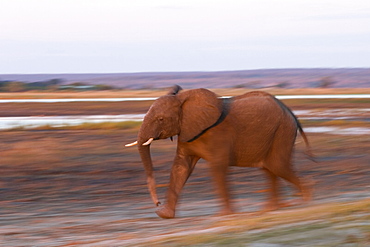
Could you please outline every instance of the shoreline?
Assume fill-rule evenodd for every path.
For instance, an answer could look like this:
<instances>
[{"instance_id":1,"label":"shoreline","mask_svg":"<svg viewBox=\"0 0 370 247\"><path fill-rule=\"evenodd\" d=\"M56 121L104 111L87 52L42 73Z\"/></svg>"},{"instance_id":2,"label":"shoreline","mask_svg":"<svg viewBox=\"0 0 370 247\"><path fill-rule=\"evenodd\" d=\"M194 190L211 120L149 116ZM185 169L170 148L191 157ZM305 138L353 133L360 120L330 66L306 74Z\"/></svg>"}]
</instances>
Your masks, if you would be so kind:
<instances>
[{"instance_id":1,"label":"shoreline","mask_svg":"<svg viewBox=\"0 0 370 247\"><path fill-rule=\"evenodd\" d=\"M52 92L45 91L45 92L36 91L20 92L15 92L11 93L7 92L0 92L0 99L46 99L55 98L59 99L82 98L131 98L154 97L158 97L167 93L168 89L162 89L152 90L118 90L96 91L90 91L78 92L74 91ZM370 94L370 88L329 88L325 89L321 88L305 88L289 89L267 88L258 89L236 88L208 88L209 90L214 92L219 95L224 95L233 96L243 94L252 91L264 91L276 95L295 95L299 94L306 95L345 94Z\"/></svg>"}]
</instances>

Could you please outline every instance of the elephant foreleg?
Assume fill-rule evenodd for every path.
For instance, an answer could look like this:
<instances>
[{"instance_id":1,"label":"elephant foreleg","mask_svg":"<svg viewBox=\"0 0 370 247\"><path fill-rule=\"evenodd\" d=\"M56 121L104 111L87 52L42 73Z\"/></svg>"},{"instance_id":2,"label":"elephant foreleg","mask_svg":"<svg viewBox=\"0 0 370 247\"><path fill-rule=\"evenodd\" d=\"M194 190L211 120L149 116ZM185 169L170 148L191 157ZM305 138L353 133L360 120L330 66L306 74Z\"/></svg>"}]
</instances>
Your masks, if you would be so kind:
<instances>
[{"instance_id":1,"label":"elephant foreleg","mask_svg":"<svg viewBox=\"0 0 370 247\"><path fill-rule=\"evenodd\" d=\"M178 155L175 159L174 163L172 167L170 178L170 182L167 194L167 202L156 211L157 215L163 218L171 218L175 217L175 211L176 207L179 197L179 195L186 182L194 169L195 165L199 159L199 157L191 156L182 156Z\"/></svg>"}]
</instances>

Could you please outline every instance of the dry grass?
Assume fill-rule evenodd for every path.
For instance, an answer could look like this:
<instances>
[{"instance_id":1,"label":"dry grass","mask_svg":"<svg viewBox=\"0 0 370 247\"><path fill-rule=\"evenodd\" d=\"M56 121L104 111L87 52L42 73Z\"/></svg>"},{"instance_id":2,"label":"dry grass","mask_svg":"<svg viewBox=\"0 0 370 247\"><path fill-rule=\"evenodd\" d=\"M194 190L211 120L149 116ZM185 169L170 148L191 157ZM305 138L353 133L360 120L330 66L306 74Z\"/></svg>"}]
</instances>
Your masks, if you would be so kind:
<instances>
[{"instance_id":1,"label":"dry grass","mask_svg":"<svg viewBox=\"0 0 370 247\"><path fill-rule=\"evenodd\" d=\"M330 88L326 89L318 88L313 88L291 89L282 89L272 88L269 88L265 89L257 89L261 91L265 91L274 95L309 95L332 94L366 94L370 93L370 88L361 89L351 88L344 88L346 89L340 88ZM246 92L251 91L255 91L256 89L250 89L251 90L245 89L226 88L224 89L212 89L210 90L220 95L227 96L225 95L231 96L240 95Z\"/></svg>"},{"instance_id":2,"label":"dry grass","mask_svg":"<svg viewBox=\"0 0 370 247\"><path fill-rule=\"evenodd\" d=\"M259 216L253 216L251 217L247 214L243 214L235 215L224 220L219 221L215 226L235 226L237 230L243 231L248 230L262 229L304 221L321 220L336 217L343 217L350 216L357 213L369 213L370 205L370 199L366 199L361 201L346 203L335 203L335 202L310 206L299 209L287 209L274 212ZM365 217L370 219L370 214Z\"/></svg>"},{"instance_id":3,"label":"dry grass","mask_svg":"<svg viewBox=\"0 0 370 247\"><path fill-rule=\"evenodd\" d=\"M125 148L124 144L135 140L139 123L129 126L122 126L114 124L83 125L68 129L52 129L44 128L36 130L0 131L0 168L3 178L0 182L2 192L0 228L3 234L0 238L8 246L25 246L31 240L34 245L55 245L56 241L65 246L89 245L100 246L183 246L247 246L251 243L262 244L279 244L283 246L295 246L299 244L307 246L338 246L348 244L352 246L368 246L370 241L369 216L370 201L361 194L368 191L370 171L369 162L370 136L348 136L307 133L318 163L311 162L303 154L305 147L303 141L297 145L294 157L294 164L301 177L313 183L314 196L313 205L290 208L259 216L251 214L250 207L258 208L265 195L265 179L261 171L250 168L231 169L230 177L233 195L237 195L239 213L228 217L213 217L210 212L219 206L211 201L215 196L207 165L199 164L190 178L182 194L179 210L185 217L168 221L156 218L145 184L144 171L136 148ZM153 144L152 151L158 187L158 195L163 198L168 180L176 144L164 139ZM289 199L291 190L288 186L283 186L283 199ZM111 104L98 109L108 115ZM326 102L319 107L339 105L342 103ZM125 114L129 105L116 106ZM353 102L354 106L369 107L365 104ZM330 123L341 127L344 123L335 121ZM61 113L59 109L49 108L50 112ZM147 243L139 241L147 236ZM301 103L297 102L289 106L295 107ZM323 123L308 123L315 126ZM147 106L141 105L140 112ZM318 107L312 103L309 107ZM87 104L81 111L88 108Z\"/></svg>"},{"instance_id":4,"label":"dry grass","mask_svg":"<svg viewBox=\"0 0 370 247\"><path fill-rule=\"evenodd\" d=\"M326 127L330 126L344 128L349 128L360 127L369 128L370 126L370 122L365 120L363 121L358 120L352 121L344 120L338 119L340 120L306 120L302 119L304 120L300 120L301 124L305 127L316 127L321 126Z\"/></svg>"},{"instance_id":5,"label":"dry grass","mask_svg":"<svg viewBox=\"0 0 370 247\"><path fill-rule=\"evenodd\" d=\"M159 89L157 90L119 90L105 91L69 92L32 92L6 93L0 93L0 99L37 99L60 98L109 98L132 97L158 97L164 95L169 89ZM266 91L275 95L308 94L370 94L370 88L331 88L327 89L317 88L293 89L283 89L270 88L266 89L260 89L258 90ZM215 88L210 90L220 95L227 96L225 95L232 96L239 95L247 92L257 90L255 89L224 88L221 89Z\"/></svg>"},{"instance_id":6,"label":"dry grass","mask_svg":"<svg viewBox=\"0 0 370 247\"><path fill-rule=\"evenodd\" d=\"M141 121L126 121L124 122L113 122L91 123L83 123L78 125L74 125L60 126L56 127L48 125L31 128L34 130L126 130L126 129L134 131L138 131L141 125ZM14 130L19 130L19 128L15 128Z\"/></svg>"},{"instance_id":7,"label":"dry grass","mask_svg":"<svg viewBox=\"0 0 370 247\"><path fill-rule=\"evenodd\" d=\"M311 246L318 239L321 246L336 246L342 244L350 243L362 246L370 243L370 226L364 223L370 221L370 200L366 199L360 201L348 203L334 203L324 204L292 210L284 210L260 216L244 214L240 214L218 219L215 224L210 226L210 229L221 229L215 233L210 232L189 234L184 236L173 234L169 237L163 236L163 238L156 241L151 241L151 246L245 246L245 243L278 244L294 246L301 240L300 244L306 243ZM342 235L333 241L330 238L337 235ZM355 235L348 233L348 231L355 232Z\"/></svg>"},{"instance_id":8,"label":"dry grass","mask_svg":"<svg viewBox=\"0 0 370 247\"><path fill-rule=\"evenodd\" d=\"M303 178L311 177L314 181L314 205L290 208L259 216L251 214L248 208L256 205L265 194L259 192L265 189L265 178L257 169L234 169L230 175L233 194L238 196L238 211L243 212L227 217L213 217L209 210L216 205L209 204L209 199L215 196L207 165L197 167L183 191L179 211L186 216L169 221L156 218L145 184L145 177L138 153L136 148L125 148L123 144L135 140L137 131L133 129L102 129L82 130L42 130L2 131L0 136L1 168L3 178L0 182L2 190L2 201L1 216L9 218L0 221L0 226L6 236L7 246L23 246L31 237L36 245L46 244L52 245L57 240L66 245L76 243L83 245L88 243L103 246L140 246L141 239L148 239L141 246L189 246L236 246L248 243L279 243L286 246L293 245L301 235L325 242L327 238L316 235L324 232L328 237L337 232L341 237L335 244L340 244L347 240L361 245L366 239L364 234L369 231L368 226L361 226L361 218L369 222L368 209L370 204L368 199L362 200L353 196L359 189L366 190L369 179L369 159L365 154L370 148L369 137L336 136L319 134L310 134L309 139L319 163L310 162L303 154L304 147L303 142L297 146L294 164ZM176 145L168 140L153 143L152 152L158 186L158 194L162 199L165 191ZM352 203L335 202L336 198L341 198L344 190L351 193ZM341 233L349 229L358 231L357 235ZM290 199L287 190L291 190L284 185L284 199ZM322 198L329 200L328 204L323 203ZM305 246L313 246L311 241ZM127 244L121 244L125 239ZM187 231L187 235L180 235Z\"/></svg>"},{"instance_id":9,"label":"dry grass","mask_svg":"<svg viewBox=\"0 0 370 247\"><path fill-rule=\"evenodd\" d=\"M101 91L94 91L76 92L72 91L54 92L31 92L33 91L28 92L8 93L0 93L0 99L50 99L67 98L65 99L74 98L114 98L137 97L158 97L166 93L167 90L162 89L160 90L123 90Z\"/></svg>"}]
</instances>

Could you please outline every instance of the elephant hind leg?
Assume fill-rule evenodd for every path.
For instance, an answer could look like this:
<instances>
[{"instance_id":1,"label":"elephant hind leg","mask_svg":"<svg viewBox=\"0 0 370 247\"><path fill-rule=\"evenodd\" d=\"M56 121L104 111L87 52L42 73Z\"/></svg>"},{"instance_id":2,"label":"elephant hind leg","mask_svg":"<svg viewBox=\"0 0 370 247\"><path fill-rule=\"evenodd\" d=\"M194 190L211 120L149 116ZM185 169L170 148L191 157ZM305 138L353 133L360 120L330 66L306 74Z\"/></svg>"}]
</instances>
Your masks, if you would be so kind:
<instances>
[{"instance_id":1,"label":"elephant hind leg","mask_svg":"<svg viewBox=\"0 0 370 247\"><path fill-rule=\"evenodd\" d=\"M291 162L286 162L282 164L279 164L281 165L275 163L273 167L268 169L270 173L274 174L275 176L280 177L294 185L298 190L302 196L304 201L306 202L310 200L311 198L311 194L309 189L302 183L301 179L297 176L290 163Z\"/></svg>"},{"instance_id":2,"label":"elephant hind leg","mask_svg":"<svg viewBox=\"0 0 370 247\"><path fill-rule=\"evenodd\" d=\"M280 177L289 182L293 184L299 191L302 195L304 200L307 201L311 198L310 192L298 177L293 169L293 166L291 160L296 134L296 129L292 126L290 122L284 122L275 133L274 139L270 148L270 151L265 161L265 168L269 170L273 174L278 177Z\"/></svg>"},{"instance_id":3,"label":"elephant hind leg","mask_svg":"<svg viewBox=\"0 0 370 247\"><path fill-rule=\"evenodd\" d=\"M293 170L290 170L290 173L287 173L281 176L282 178L295 185L298 189L305 203L311 200L311 192L309 189L295 173Z\"/></svg>"},{"instance_id":4,"label":"elephant hind leg","mask_svg":"<svg viewBox=\"0 0 370 247\"><path fill-rule=\"evenodd\" d=\"M265 168L261 169L265 172L267 179L269 183L270 191L269 199L262 211L263 212L265 212L275 210L279 208L279 192L278 177L273 173L267 169Z\"/></svg>"}]
</instances>

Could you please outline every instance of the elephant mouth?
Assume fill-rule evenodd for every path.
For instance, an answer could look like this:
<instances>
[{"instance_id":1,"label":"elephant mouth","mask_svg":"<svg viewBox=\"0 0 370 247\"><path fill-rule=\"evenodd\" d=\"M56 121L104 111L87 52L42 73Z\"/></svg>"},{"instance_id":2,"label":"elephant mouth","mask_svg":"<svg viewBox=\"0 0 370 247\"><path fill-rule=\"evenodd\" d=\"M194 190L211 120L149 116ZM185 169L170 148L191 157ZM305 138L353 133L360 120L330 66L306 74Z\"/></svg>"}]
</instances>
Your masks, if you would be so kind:
<instances>
[{"instance_id":1,"label":"elephant mouth","mask_svg":"<svg viewBox=\"0 0 370 247\"><path fill-rule=\"evenodd\" d=\"M147 141L142 144L144 146L151 144L152 142L158 140L162 139L166 139L169 138L173 143L173 136L167 137L163 137L161 136L162 132L159 136L160 137L154 138L152 137L147 140Z\"/></svg>"},{"instance_id":2,"label":"elephant mouth","mask_svg":"<svg viewBox=\"0 0 370 247\"><path fill-rule=\"evenodd\" d=\"M159 133L157 138L154 138L154 140L157 140L170 138L171 140L172 141L173 141L173 137L175 137L169 133L165 133L167 132L162 130L160 133Z\"/></svg>"}]
</instances>

